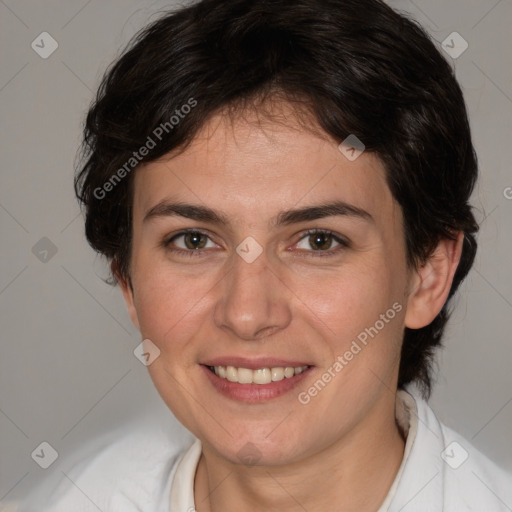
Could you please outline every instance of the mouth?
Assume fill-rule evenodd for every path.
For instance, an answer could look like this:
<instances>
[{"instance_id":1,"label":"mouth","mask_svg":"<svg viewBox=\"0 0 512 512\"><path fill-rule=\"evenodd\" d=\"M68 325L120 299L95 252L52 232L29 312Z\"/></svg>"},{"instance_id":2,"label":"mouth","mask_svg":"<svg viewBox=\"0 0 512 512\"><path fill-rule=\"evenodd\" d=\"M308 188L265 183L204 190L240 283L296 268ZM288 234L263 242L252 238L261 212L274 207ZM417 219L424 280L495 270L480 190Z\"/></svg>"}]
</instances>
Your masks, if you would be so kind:
<instances>
[{"instance_id":1,"label":"mouth","mask_svg":"<svg viewBox=\"0 0 512 512\"><path fill-rule=\"evenodd\" d=\"M287 394L295 388L312 370L313 366L304 363L265 359L256 361L237 359L211 361L200 365L207 379L213 386L214 390L224 396L233 400L251 403L267 401Z\"/></svg>"}]
</instances>

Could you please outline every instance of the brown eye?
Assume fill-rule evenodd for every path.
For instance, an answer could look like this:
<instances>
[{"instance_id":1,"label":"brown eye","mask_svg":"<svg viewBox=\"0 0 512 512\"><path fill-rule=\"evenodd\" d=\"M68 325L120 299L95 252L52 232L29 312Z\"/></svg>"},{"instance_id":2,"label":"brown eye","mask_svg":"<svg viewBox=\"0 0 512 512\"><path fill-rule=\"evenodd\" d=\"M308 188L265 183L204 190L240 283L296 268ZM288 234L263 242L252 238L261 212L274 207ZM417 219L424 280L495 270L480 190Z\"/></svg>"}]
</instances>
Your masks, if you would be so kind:
<instances>
[{"instance_id":1,"label":"brown eye","mask_svg":"<svg viewBox=\"0 0 512 512\"><path fill-rule=\"evenodd\" d=\"M207 236L201 233L197 232L191 232L183 235L184 242L186 247L191 250L200 249L204 248L207 242Z\"/></svg>"},{"instance_id":2,"label":"brown eye","mask_svg":"<svg viewBox=\"0 0 512 512\"><path fill-rule=\"evenodd\" d=\"M200 254L202 249L206 249L215 248L216 246L207 234L200 231L183 231L175 235L164 243L165 247L170 250L177 253L186 253L193 254L195 253Z\"/></svg>"},{"instance_id":3,"label":"brown eye","mask_svg":"<svg viewBox=\"0 0 512 512\"><path fill-rule=\"evenodd\" d=\"M308 241L311 247L315 250L325 250L329 249L331 245L333 240L332 235L324 233L317 233L309 235Z\"/></svg>"},{"instance_id":4,"label":"brown eye","mask_svg":"<svg viewBox=\"0 0 512 512\"><path fill-rule=\"evenodd\" d=\"M316 252L319 255L333 255L349 246L348 242L330 231L317 230L313 230L306 233L295 246L302 251L312 253Z\"/></svg>"}]
</instances>

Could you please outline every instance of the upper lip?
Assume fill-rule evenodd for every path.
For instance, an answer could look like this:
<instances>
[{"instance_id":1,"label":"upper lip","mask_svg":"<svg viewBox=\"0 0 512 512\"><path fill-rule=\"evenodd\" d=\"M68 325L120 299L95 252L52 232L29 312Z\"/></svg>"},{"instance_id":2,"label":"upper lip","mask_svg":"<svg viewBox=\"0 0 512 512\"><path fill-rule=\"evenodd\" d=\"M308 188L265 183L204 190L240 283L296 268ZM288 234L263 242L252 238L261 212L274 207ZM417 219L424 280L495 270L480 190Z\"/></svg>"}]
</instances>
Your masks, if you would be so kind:
<instances>
[{"instance_id":1,"label":"upper lip","mask_svg":"<svg viewBox=\"0 0 512 512\"><path fill-rule=\"evenodd\" d=\"M310 366L309 364L303 361L295 360L288 360L269 357L249 358L243 357L227 356L225 357L218 357L210 359L201 363L206 366L229 366L253 369L279 367L291 367Z\"/></svg>"}]
</instances>

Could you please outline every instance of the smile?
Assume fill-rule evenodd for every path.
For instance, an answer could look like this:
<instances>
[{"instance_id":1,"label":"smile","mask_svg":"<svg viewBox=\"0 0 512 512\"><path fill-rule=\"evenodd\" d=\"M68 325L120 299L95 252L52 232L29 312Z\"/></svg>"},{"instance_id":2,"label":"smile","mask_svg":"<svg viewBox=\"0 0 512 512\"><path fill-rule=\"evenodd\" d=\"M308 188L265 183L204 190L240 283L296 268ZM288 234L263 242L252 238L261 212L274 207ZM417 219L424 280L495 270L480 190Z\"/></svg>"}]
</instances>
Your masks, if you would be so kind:
<instances>
[{"instance_id":1,"label":"smile","mask_svg":"<svg viewBox=\"0 0 512 512\"><path fill-rule=\"evenodd\" d=\"M222 379L225 379L231 382L243 384L254 384L263 385L288 379L300 374L308 368L306 364L305 366L291 367L292 366L251 369L242 367L226 366L208 366L209 369Z\"/></svg>"},{"instance_id":2,"label":"smile","mask_svg":"<svg viewBox=\"0 0 512 512\"><path fill-rule=\"evenodd\" d=\"M286 395L296 388L303 379L313 371L314 367L303 363L271 359L249 360L242 358L229 358L229 361L218 360L200 364L203 374L211 384L214 390L227 398L240 402L252 403L265 402Z\"/></svg>"}]
</instances>

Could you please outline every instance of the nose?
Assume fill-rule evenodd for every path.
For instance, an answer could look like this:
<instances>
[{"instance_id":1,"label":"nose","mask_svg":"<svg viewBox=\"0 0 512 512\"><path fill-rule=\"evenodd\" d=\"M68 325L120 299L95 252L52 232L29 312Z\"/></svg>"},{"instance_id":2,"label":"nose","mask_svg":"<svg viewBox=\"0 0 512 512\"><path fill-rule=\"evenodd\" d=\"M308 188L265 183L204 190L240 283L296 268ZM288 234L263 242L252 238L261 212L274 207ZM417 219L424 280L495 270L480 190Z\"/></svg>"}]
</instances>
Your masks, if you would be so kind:
<instances>
[{"instance_id":1,"label":"nose","mask_svg":"<svg viewBox=\"0 0 512 512\"><path fill-rule=\"evenodd\" d=\"M279 276L276 271L270 268L264 252L253 263L248 263L238 255L234 255L234 263L232 268L221 282L219 299L215 306L214 319L216 326L245 341L259 340L287 327L291 321L290 301L292 297L292 293Z\"/></svg>"}]
</instances>

